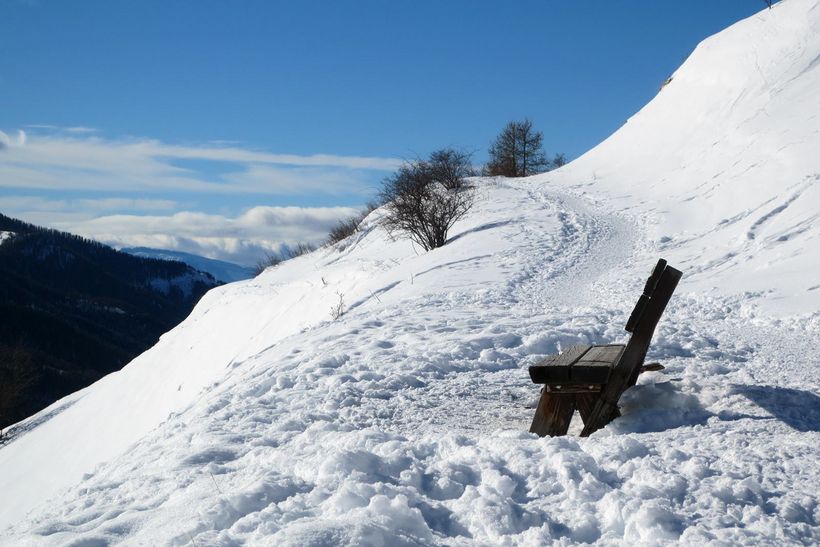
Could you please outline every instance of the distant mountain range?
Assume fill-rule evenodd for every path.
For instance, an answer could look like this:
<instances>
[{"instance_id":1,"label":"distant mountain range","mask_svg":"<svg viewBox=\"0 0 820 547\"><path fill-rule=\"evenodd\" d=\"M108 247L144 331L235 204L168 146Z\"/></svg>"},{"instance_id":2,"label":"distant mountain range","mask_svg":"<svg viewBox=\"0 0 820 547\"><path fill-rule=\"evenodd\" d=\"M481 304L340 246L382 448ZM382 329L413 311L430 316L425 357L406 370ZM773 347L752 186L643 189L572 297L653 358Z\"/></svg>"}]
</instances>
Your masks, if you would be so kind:
<instances>
[{"instance_id":1,"label":"distant mountain range","mask_svg":"<svg viewBox=\"0 0 820 547\"><path fill-rule=\"evenodd\" d=\"M133 247L131 248L122 248L121 251L134 255L149 258L178 261L183 262L200 271L209 273L218 281L226 283L248 279L254 276L254 269L225 261L208 258L194 254L176 251L143 247Z\"/></svg>"},{"instance_id":2,"label":"distant mountain range","mask_svg":"<svg viewBox=\"0 0 820 547\"><path fill-rule=\"evenodd\" d=\"M182 262L135 256L77 236L32 225L0 214L0 428L25 418L65 395L89 385L104 375L117 370L157 342L160 336L185 318L202 295L220 283L210 274L197 270Z\"/></svg>"}]
</instances>

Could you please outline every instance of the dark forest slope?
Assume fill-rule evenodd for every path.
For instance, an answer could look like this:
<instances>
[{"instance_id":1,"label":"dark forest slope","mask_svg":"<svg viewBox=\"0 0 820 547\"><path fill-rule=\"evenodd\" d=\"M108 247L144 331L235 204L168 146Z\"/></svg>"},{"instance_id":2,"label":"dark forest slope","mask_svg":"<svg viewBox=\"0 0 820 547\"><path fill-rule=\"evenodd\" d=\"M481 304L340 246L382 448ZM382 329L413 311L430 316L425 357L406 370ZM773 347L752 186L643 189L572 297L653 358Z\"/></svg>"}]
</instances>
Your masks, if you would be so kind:
<instances>
[{"instance_id":1,"label":"dark forest slope","mask_svg":"<svg viewBox=\"0 0 820 547\"><path fill-rule=\"evenodd\" d=\"M4 427L34 413L63 396L79 389L120 368L156 342L160 336L184 319L201 296L217 283L211 276L193 269L183 263L138 257L74 235L34 226L0 214L0 231L14 234L0 239L0 427Z\"/></svg>"}]
</instances>

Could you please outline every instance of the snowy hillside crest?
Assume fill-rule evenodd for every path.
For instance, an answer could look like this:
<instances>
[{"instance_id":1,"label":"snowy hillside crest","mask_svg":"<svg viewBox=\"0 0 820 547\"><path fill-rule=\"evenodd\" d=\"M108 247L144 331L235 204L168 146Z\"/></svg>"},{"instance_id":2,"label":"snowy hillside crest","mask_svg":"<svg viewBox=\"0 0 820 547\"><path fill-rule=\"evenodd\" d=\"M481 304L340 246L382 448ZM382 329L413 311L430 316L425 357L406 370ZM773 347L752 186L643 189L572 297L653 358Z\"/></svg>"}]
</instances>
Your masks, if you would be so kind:
<instances>
[{"instance_id":1,"label":"snowy hillside crest","mask_svg":"<svg viewBox=\"0 0 820 547\"><path fill-rule=\"evenodd\" d=\"M820 154L820 8L811 0L786 0L704 41L652 102L602 144L558 171L522 179L477 179L475 206L452 229L446 246L421 254L406 240L390 238L371 215L351 239L280 264L255 278L210 290L187 319L124 369L34 415L28 430L0 449L0 545L128 544L265 545L671 544L800 544L820 540L818 457L820 412L817 351L820 340L817 209ZM589 437L538 438L527 432L538 390L528 379L527 366L574 344L624 341L623 326L648 272L660 254L686 272L655 333L648 360L662 362L667 370L646 374L622 399L622 417Z\"/></svg>"}]
</instances>

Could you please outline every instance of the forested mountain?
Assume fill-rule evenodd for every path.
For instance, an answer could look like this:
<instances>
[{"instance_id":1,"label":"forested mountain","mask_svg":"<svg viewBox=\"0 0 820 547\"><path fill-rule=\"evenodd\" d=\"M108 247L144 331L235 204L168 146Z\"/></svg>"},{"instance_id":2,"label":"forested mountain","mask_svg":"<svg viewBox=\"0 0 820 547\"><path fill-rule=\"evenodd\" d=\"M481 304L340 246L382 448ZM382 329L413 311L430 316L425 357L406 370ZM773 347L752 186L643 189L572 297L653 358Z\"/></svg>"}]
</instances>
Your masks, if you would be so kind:
<instances>
[{"instance_id":1,"label":"forested mountain","mask_svg":"<svg viewBox=\"0 0 820 547\"><path fill-rule=\"evenodd\" d=\"M81 237L28 224L0 214L0 315L0 428L19 421L67 394L87 386L106 374L117 370L155 343L162 334L184 319L202 295L217 284L213 277L179 262L137 257Z\"/></svg>"},{"instance_id":2,"label":"forested mountain","mask_svg":"<svg viewBox=\"0 0 820 547\"><path fill-rule=\"evenodd\" d=\"M254 269L225 261L213 259L190 253L172 250L141 247L121 248L120 251L143 257L177 261L185 263L197 270L211 274L218 281L229 283L254 277Z\"/></svg>"}]
</instances>

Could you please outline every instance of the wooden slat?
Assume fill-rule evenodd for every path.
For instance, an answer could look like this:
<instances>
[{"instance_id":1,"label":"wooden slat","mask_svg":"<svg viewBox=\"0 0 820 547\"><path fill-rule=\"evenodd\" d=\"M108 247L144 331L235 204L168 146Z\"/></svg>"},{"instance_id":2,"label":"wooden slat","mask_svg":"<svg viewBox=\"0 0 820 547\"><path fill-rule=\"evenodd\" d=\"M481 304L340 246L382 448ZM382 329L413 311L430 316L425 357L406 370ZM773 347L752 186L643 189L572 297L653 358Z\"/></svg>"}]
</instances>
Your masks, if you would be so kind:
<instances>
[{"instance_id":1,"label":"wooden slat","mask_svg":"<svg viewBox=\"0 0 820 547\"><path fill-rule=\"evenodd\" d=\"M586 383L582 384L578 383L569 383L567 384L546 384L545 389L551 393L556 393L560 394L565 393L601 393L603 383Z\"/></svg>"},{"instance_id":2,"label":"wooden slat","mask_svg":"<svg viewBox=\"0 0 820 547\"><path fill-rule=\"evenodd\" d=\"M584 356L587 351L593 347L590 345L585 344L581 345L575 345L568 348L560 354L560 360L561 364L571 365L572 364Z\"/></svg>"},{"instance_id":3,"label":"wooden slat","mask_svg":"<svg viewBox=\"0 0 820 547\"><path fill-rule=\"evenodd\" d=\"M556 394L543 390L530 430L531 433L536 433L539 437L548 436L558 436L565 435L568 429L575 407L575 394Z\"/></svg>"},{"instance_id":4,"label":"wooden slat","mask_svg":"<svg viewBox=\"0 0 820 547\"><path fill-rule=\"evenodd\" d=\"M578 363L589 361L598 362L607 362L614 363L620 355L625 346L622 344L611 344L607 345L596 345L591 347L577 362Z\"/></svg>"},{"instance_id":5,"label":"wooden slat","mask_svg":"<svg viewBox=\"0 0 820 547\"><path fill-rule=\"evenodd\" d=\"M558 365L552 366L533 366L528 369L533 383L539 384L568 383L570 379L570 369L568 366Z\"/></svg>"},{"instance_id":6,"label":"wooden slat","mask_svg":"<svg viewBox=\"0 0 820 547\"><path fill-rule=\"evenodd\" d=\"M667 266L658 282L644 316L636 328L623 354L634 353L634 362L629 362L628 365L631 371L627 387L635 385L658 323L682 276L682 272L670 266ZM629 344L634 345L631 351ZM616 363L616 367L621 365Z\"/></svg>"},{"instance_id":7,"label":"wooden slat","mask_svg":"<svg viewBox=\"0 0 820 547\"><path fill-rule=\"evenodd\" d=\"M579 384L588 383L597 383L604 384L609 380L611 369L618 360L625 347L624 345L616 344L610 345L599 345L593 346L577 361L572 366L570 370L570 382Z\"/></svg>"},{"instance_id":8,"label":"wooden slat","mask_svg":"<svg viewBox=\"0 0 820 547\"><path fill-rule=\"evenodd\" d=\"M611 375L613 362L607 362L583 361L575 363L570 370L570 383L575 384L593 383L604 384L608 382Z\"/></svg>"},{"instance_id":9,"label":"wooden slat","mask_svg":"<svg viewBox=\"0 0 820 547\"><path fill-rule=\"evenodd\" d=\"M667 265L667 261L661 257L658 261L646 283L642 293L650 297L653 295L661 276Z\"/></svg>"},{"instance_id":10,"label":"wooden slat","mask_svg":"<svg viewBox=\"0 0 820 547\"><path fill-rule=\"evenodd\" d=\"M635 327L643 314L649 301L649 296L642 294L639 298L629 317L625 327L625 330L630 333L634 331Z\"/></svg>"},{"instance_id":11,"label":"wooden slat","mask_svg":"<svg viewBox=\"0 0 820 547\"><path fill-rule=\"evenodd\" d=\"M529 367L529 371L532 381L539 384L558 382L566 382L570 380L570 366L587 352L593 346L589 345L577 345L569 348L561 354L550 356L546 358L537 364Z\"/></svg>"},{"instance_id":12,"label":"wooden slat","mask_svg":"<svg viewBox=\"0 0 820 547\"><path fill-rule=\"evenodd\" d=\"M656 288L661 276L667 265L667 260L660 258L656 264L646 283L642 294L639 298L626 324L625 329L628 332L633 332L637 324L640 320L645 310L649 300L652 296Z\"/></svg>"}]
</instances>

